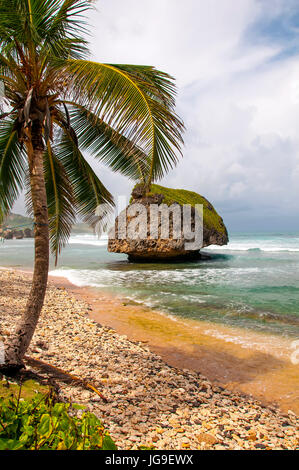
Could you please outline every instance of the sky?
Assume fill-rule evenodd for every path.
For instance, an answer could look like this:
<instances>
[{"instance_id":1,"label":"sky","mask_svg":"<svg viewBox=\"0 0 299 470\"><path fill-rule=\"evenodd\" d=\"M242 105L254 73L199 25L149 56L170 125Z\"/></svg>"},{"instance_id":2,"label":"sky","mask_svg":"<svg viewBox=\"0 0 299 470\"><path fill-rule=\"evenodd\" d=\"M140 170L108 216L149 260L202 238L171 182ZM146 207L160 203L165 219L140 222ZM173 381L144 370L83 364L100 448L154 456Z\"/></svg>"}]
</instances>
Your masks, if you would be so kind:
<instances>
[{"instance_id":1,"label":"sky","mask_svg":"<svg viewBox=\"0 0 299 470\"><path fill-rule=\"evenodd\" d=\"M223 218L230 231L286 231L299 230L299 12L299 2L294 0L165 0L97 0L97 11L90 14L92 59L102 62L144 64L153 65L175 77L178 89L177 112L185 123L183 157L176 168L161 181L165 186L188 189L198 192L209 199ZM93 162L93 166L106 186L114 195L130 193L133 183ZM16 204L15 211L22 211L22 200Z\"/></svg>"}]
</instances>

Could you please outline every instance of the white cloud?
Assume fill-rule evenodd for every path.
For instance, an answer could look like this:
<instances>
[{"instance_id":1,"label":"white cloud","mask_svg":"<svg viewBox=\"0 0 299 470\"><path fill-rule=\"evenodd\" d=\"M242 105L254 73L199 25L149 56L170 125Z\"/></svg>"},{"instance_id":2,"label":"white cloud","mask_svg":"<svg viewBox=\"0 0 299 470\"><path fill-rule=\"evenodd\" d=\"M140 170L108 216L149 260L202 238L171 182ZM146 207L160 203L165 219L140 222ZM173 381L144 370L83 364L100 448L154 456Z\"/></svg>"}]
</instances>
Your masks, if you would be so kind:
<instances>
[{"instance_id":1,"label":"white cloud","mask_svg":"<svg viewBox=\"0 0 299 470\"><path fill-rule=\"evenodd\" d=\"M244 0L240 1L232 0L198 0L187 0L183 3L179 0L148 0L144 1L130 0L124 2L120 0L112 0L108 2L102 1L97 2L98 14L92 14L91 19L95 37L92 41L92 53L100 61L153 64L175 75L180 85L184 85L199 79L209 79L221 72L226 71L225 64L229 61L229 57L237 46L245 29L257 16L260 8L254 0ZM240 67L248 67L240 56ZM269 53L265 51L258 51L261 55ZM256 60L256 56L249 59Z\"/></svg>"},{"instance_id":2,"label":"white cloud","mask_svg":"<svg viewBox=\"0 0 299 470\"><path fill-rule=\"evenodd\" d=\"M221 81L205 88L204 93L193 88L191 100L184 104L184 95L181 99L182 110L188 116L185 155L185 159L171 177L172 183L187 184L194 189L202 192L225 209L225 201L230 208L235 198L256 210L257 205L274 206L278 212L282 210L298 211L298 181L295 176L298 171L299 154L298 149L298 115L297 78L299 74L297 57L281 62L276 62L252 73L234 75L223 85ZM198 136L197 144L194 136Z\"/></svg>"}]
</instances>

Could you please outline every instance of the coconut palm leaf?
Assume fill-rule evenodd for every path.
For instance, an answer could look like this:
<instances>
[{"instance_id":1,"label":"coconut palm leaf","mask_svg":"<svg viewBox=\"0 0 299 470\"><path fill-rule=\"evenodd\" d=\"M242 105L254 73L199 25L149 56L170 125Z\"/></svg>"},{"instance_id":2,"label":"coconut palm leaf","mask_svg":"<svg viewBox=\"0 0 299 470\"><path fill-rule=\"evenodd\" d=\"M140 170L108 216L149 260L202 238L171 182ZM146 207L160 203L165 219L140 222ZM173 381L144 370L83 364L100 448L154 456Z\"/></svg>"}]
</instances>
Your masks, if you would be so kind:
<instances>
[{"instance_id":1,"label":"coconut palm leaf","mask_svg":"<svg viewBox=\"0 0 299 470\"><path fill-rule=\"evenodd\" d=\"M58 54L58 57L81 58L87 55L87 42L82 37L82 32L87 33L86 23L83 14L93 6L93 0L18 0L0 0L0 30L1 44L0 49L16 55L16 41L24 45L30 49L31 53L36 52L35 47L37 47L40 56L44 56L48 54Z\"/></svg>"},{"instance_id":2,"label":"coconut palm leaf","mask_svg":"<svg viewBox=\"0 0 299 470\"><path fill-rule=\"evenodd\" d=\"M93 1L71 0L66 0L62 2L52 1L53 7L51 16L53 20L49 22L49 26L46 31L45 38L46 42L54 43L55 41L63 39L67 36L69 38L77 38L79 34L87 33L86 22L83 18L83 14L87 12L92 7Z\"/></svg>"},{"instance_id":3,"label":"coconut palm leaf","mask_svg":"<svg viewBox=\"0 0 299 470\"><path fill-rule=\"evenodd\" d=\"M49 219L49 225L51 245L51 249L55 256L55 266L57 263L58 255L70 236L71 229L76 219L76 213L75 211L76 203L71 183L62 164L55 154L49 142L44 155L44 160L45 176L47 196Z\"/></svg>"},{"instance_id":4,"label":"coconut palm leaf","mask_svg":"<svg viewBox=\"0 0 299 470\"><path fill-rule=\"evenodd\" d=\"M5 87L9 89L12 92L24 92L26 89L26 81L23 74L21 73L17 63L11 55L7 53L6 57L0 53L0 78L4 83Z\"/></svg>"},{"instance_id":5,"label":"coconut palm leaf","mask_svg":"<svg viewBox=\"0 0 299 470\"><path fill-rule=\"evenodd\" d=\"M95 211L99 205L104 204L108 207L112 208L114 204L112 196L102 183L82 154L71 135L66 129L56 151L58 157L65 169L67 175L71 183L76 203L77 213L85 222L93 225L96 220Z\"/></svg>"},{"instance_id":6,"label":"coconut palm leaf","mask_svg":"<svg viewBox=\"0 0 299 470\"><path fill-rule=\"evenodd\" d=\"M135 72L128 66L121 66L113 64L104 64L81 60L70 60L63 63L63 69L70 77L70 85L75 101L91 110L95 114L118 132L128 138L150 158L151 164L147 182L160 178L177 163L179 153L182 142L182 136L183 124L169 105L171 101L171 77L167 76L162 77L161 73L150 67L149 72L145 66L140 73ZM159 89L155 90L154 79L155 71L160 78L155 79L160 83ZM162 98L164 89L168 89L164 103Z\"/></svg>"},{"instance_id":7,"label":"coconut palm leaf","mask_svg":"<svg viewBox=\"0 0 299 470\"><path fill-rule=\"evenodd\" d=\"M123 64L119 64L114 66L127 73L133 79L137 77L141 80L151 84L152 88L147 90L147 92L151 91L152 97L160 101L164 104L168 106L172 109L174 109L175 105L176 88L175 86L173 77L151 66L141 65Z\"/></svg>"},{"instance_id":8,"label":"coconut palm leaf","mask_svg":"<svg viewBox=\"0 0 299 470\"><path fill-rule=\"evenodd\" d=\"M24 176L27 170L26 155L19 142L17 133L14 129L14 119L4 119L0 121L0 205L2 217L6 216L12 208L15 201L23 188Z\"/></svg>"},{"instance_id":9,"label":"coconut palm leaf","mask_svg":"<svg viewBox=\"0 0 299 470\"><path fill-rule=\"evenodd\" d=\"M115 130L95 114L86 109L86 108L75 103L72 103L69 114L69 119L78 139L79 147L95 157L114 171L122 174L134 180L140 179L144 181L149 171L150 165L150 159L143 151L136 146L127 138Z\"/></svg>"}]
</instances>

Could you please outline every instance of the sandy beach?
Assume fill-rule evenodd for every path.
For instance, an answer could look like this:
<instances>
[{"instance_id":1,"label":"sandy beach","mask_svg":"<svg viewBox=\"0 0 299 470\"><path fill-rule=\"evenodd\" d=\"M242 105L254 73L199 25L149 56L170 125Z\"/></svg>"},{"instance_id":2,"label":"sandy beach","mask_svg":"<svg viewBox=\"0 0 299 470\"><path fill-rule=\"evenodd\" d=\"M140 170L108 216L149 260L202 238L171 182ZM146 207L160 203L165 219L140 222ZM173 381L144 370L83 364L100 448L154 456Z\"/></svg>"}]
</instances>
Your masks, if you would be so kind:
<instances>
[{"instance_id":1,"label":"sandy beach","mask_svg":"<svg viewBox=\"0 0 299 470\"><path fill-rule=\"evenodd\" d=\"M82 403L103 420L120 449L135 449L142 445L152 445L160 449L296 449L299 442L298 423L298 367L290 362L291 344L286 340L232 329L212 324L173 319L135 304L89 289L77 288L64 279L51 277L43 313L28 354L32 358L39 359L85 379L96 386L107 399L107 404L95 393L58 381L62 398ZM0 270L0 306L1 310L0 339L7 340L18 317L24 307L30 284L31 273Z\"/></svg>"}]
</instances>

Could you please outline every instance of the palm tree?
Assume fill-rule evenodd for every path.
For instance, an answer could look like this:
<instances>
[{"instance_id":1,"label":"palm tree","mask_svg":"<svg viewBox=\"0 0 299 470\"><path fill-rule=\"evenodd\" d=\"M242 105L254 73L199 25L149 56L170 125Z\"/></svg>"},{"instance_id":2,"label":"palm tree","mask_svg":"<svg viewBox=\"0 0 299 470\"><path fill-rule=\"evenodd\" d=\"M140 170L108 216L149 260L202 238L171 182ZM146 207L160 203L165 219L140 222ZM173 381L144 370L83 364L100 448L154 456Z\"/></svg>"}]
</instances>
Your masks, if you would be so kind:
<instances>
[{"instance_id":1,"label":"palm tree","mask_svg":"<svg viewBox=\"0 0 299 470\"><path fill-rule=\"evenodd\" d=\"M175 86L170 76L150 66L126 65L99 63L89 60L86 23L83 15L92 7L92 0L0 0L0 79L4 85L5 95L0 118L0 224L9 212L21 191L26 189L28 205L34 217L35 235L35 256L32 286L25 311L6 350L5 363L1 370L11 374L23 367L23 358L33 336L43 304L47 284L50 247L56 258L69 237L76 215L88 223L93 222L96 207L102 203L113 206L113 199L82 154L84 150L113 170L141 182L147 187L176 164L182 141L183 124L174 111Z\"/></svg>"}]
</instances>

